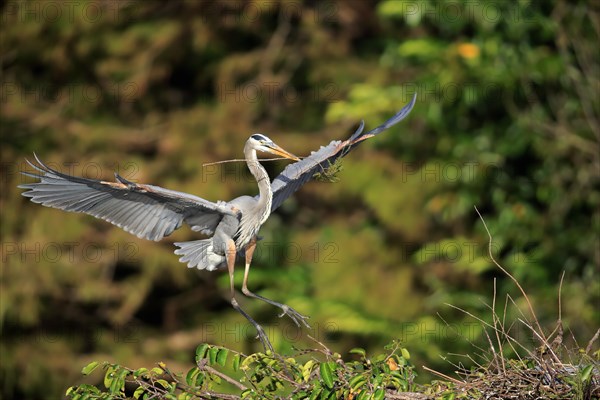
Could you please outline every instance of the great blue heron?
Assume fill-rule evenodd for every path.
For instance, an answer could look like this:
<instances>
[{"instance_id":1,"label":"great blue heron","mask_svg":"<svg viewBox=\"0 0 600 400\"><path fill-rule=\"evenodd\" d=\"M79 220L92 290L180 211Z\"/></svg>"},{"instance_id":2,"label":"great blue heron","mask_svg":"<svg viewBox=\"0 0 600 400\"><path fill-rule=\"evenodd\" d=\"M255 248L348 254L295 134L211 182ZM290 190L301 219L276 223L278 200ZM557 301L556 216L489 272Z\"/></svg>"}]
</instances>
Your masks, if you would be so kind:
<instances>
[{"instance_id":1,"label":"great blue heron","mask_svg":"<svg viewBox=\"0 0 600 400\"><path fill-rule=\"evenodd\" d=\"M116 183L71 176L48 167L35 155L37 165L27 161L40 174L23 172L23 174L40 180L36 183L24 184L18 187L30 190L21 193L33 202L67 211L82 212L105 220L141 238L157 241L170 234L185 222L195 231L208 235L208 239L174 243L179 248L175 251L188 266L211 271L227 266L230 278L231 304L239 312L256 328L265 349L273 349L262 327L243 310L236 301L234 287L234 265L237 252L245 252L245 269L242 287L242 292L247 296L259 299L282 309L281 316L288 315L297 326L304 325L308 327L307 318L290 307L253 293L247 287L249 270L260 227L283 202L316 174L327 170L337 159L344 156L362 141L376 135L405 118L410 112L416 101L416 96L394 116L373 130L363 134L364 121L351 137L344 141L333 141L302 160L283 149L262 134L253 134L245 143L244 152L249 170L257 181L259 193L256 197L242 196L228 202L211 202L196 196L155 186L131 182L115 173ZM289 165L270 184L268 174L258 161L257 151L273 154L297 161Z\"/></svg>"}]
</instances>

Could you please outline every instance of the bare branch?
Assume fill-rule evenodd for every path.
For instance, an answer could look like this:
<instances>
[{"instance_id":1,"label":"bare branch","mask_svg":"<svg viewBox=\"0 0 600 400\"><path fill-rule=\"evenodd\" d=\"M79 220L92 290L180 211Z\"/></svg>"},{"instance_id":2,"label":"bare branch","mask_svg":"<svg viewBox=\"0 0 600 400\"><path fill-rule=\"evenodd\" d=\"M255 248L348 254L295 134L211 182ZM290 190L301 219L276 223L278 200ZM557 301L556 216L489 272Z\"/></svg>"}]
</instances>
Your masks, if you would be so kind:
<instances>
[{"instance_id":1,"label":"bare branch","mask_svg":"<svg viewBox=\"0 0 600 400\"><path fill-rule=\"evenodd\" d=\"M226 375L208 365L200 365L200 363L199 362L198 367L201 371L202 370L219 377L220 378L234 386L243 391L248 389L246 386Z\"/></svg>"},{"instance_id":2,"label":"bare branch","mask_svg":"<svg viewBox=\"0 0 600 400\"><path fill-rule=\"evenodd\" d=\"M492 249L493 239L491 234L484 219L479 211L475 205L474 207L480 218L487 233L489 238L488 248L488 252L491 259L494 264L506 275L512 280L521 292L525 299L527 303L530 312L532 316L538 330L540 339L547 344L547 342L532 305L526 293L516 278L498 263L495 259L493 255Z\"/></svg>"},{"instance_id":3,"label":"bare branch","mask_svg":"<svg viewBox=\"0 0 600 400\"><path fill-rule=\"evenodd\" d=\"M586 354L589 354L592 348L594 342L599 338L600 334L600 329L598 329L595 334L589 342L586 348Z\"/></svg>"}]
</instances>

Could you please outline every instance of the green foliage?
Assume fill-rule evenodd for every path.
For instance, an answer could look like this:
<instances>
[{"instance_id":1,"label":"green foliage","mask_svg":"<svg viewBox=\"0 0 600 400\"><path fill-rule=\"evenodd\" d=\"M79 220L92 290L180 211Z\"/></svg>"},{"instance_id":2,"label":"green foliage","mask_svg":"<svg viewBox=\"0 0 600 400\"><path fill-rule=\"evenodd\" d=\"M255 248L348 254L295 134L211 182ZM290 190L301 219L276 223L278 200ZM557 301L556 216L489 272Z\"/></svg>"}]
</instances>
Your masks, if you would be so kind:
<instances>
[{"instance_id":1,"label":"green foliage","mask_svg":"<svg viewBox=\"0 0 600 400\"><path fill-rule=\"evenodd\" d=\"M351 353L360 355L359 359L344 361L340 355L325 348L303 351L293 358L275 354L256 353L247 356L222 347L205 344L199 345L196 350L196 365L185 374L173 374L163 362L150 370L143 368L134 370L116 364L92 362L81 371L87 376L100 364L104 370L103 390L88 384L70 387L65 394L71 399L142 399L159 398L183 400L203 397L257 399L275 398L306 399L352 398L361 399L383 399L386 394L409 392L415 388L413 367L408 363L408 351L396 342L386 347L386 353L369 359L364 349L354 349ZM226 396L233 391L239 394Z\"/></svg>"},{"instance_id":2,"label":"green foliage","mask_svg":"<svg viewBox=\"0 0 600 400\"><path fill-rule=\"evenodd\" d=\"M222 347L203 344L196 348L196 365L185 374L174 374L163 362L151 369L141 368L133 370L116 364L92 362L83 368L84 375L90 375L100 364L104 370L103 389L87 383L71 387L65 392L69 399L151 399L155 398L183 400L202 398L245 399L335 399L434 398L444 400L487 398L491 395L502 397L529 394L531 398L552 398L587 399L600 394L600 359L593 359L585 355L577 358L578 367L530 353L528 358L509 359L498 353L486 364L470 370L458 367L463 380L441 381L436 380L424 385L414 384L415 375L408 350L395 341L386 347L386 353L370 358L363 348L353 348L345 359L323 346L319 349L305 350L294 356L259 353L245 355ZM508 339L505 332L500 330L498 335Z\"/></svg>"},{"instance_id":3,"label":"green foliage","mask_svg":"<svg viewBox=\"0 0 600 400\"><path fill-rule=\"evenodd\" d=\"M191 399L192 395L187 393L183 393L176 396L177 386L177 382L165 377L169 376L170 372L164 363L158 363L160 365L149 370L145 368L141 368L134 370L115 364L105 362L101 364L105 371L103 381L104 390L88 384L70 387L66 392L67 397L71 399L128 399L132 397L135 399L143 399L156 398L178 400ZM100 363L94 362L83 368L83 372L86 376L93 371ZM126 384L134 384L135 388L132 395L126 394L127 389Z\"/></svg>"},{"instance_id":4,"label":"green foliage","mask_svg":"<svg viewBox=\"0 0 600 400\"><path fill-rule=\"evenodd\" d=\"M586 305L598 304L598 278L591 282L584 277L597 276L600 261L597 249L600 216L598 136L599 99L597 95L598 76L591 71L599 65L595 48L597 33L583 3L568 7L563 3L495 3L495 16L486 13L491 5L483 3L456 3L451 6L432 1L408 2L391 0L378 3L377 11L389 32L413 32L405 26L414 27L427 34L389 36L381 60L386 72L383 77L350 85L348 98L331 105L327 111L327 120L334 122L350 116L359 118L368 113L390 114L415 90L423 107L417 106L412 117L419 119L425 128L398 135L383 135L374 145L392 150L405 164L378 181L375 173L369 170L370 180L353 175L359 182L353 192L378 215L382 230L406 238L414 238L416 212L408 207L398 208L402 201L383 189L386 185L404 188L421 208L417 215L440 229L424 229L428 234L413 241L411 261L418 266L428 287L436 293L426 308L433 311L444 303L473 306L473 297L490 290L492 265L481 241L481 232L471 210L474 204L485 210L496 241L493 254L531 290L531 296L546 320L555 312L555 305L544 301L556 291L556 283L563 270L573 279L567 286L585 288L578 296L564 296L568 308L581 310L568 324L577 332L587 332L586 324L576 320L586 314L598 325L598 314ZM410 85L396 84L401 70L412 76ZM499 292L509 291L509 282L501 281ZM412 221L408 224L394 226L399 221ZM366 185L374 186L372 198Z\"/></svg>"},{"instance_id":5,"label":"green foliage","mask_svg":"<svg viewBox=\"0 0 600 400\"><path fill-rule=\"evenodd\" d=\"M563 322L578 340L586 340L600 324L598 234L600 230L598 34L593 7L584 1L557 2L324 1L43 2L9 1L2 6L2 77L0 195L2 247L0 319L0 398L58 398L68 385L95 377L79 378L79 366L97 358L118 365L150 365L159 358L170 365L185 364L199 341L252 355L258 348L253 332L227 302L228 276L188 270L174 257L172 242L199 239L185 227L159 243L142 241L100 220L36 206L23 198L16 186L31 180L18 174L33 151L64 172L112 181L114 170L129 179L195 194L210 200L227 200L257 190L244 164L202 167L204 163L240 157L241 147L251 132L263 132L294 153L303 156L334 139L347 138L363 118L368 130L391 115L418 92L418 101L410 117L400 125L361 145L347 158L318 173L326 181L307 184L264 225L249 280L252 291L288 304L311 317L311 334L341 355L358 346L371 355L392 339L401 336L415 365L427 364L448 375L455 370L439 354L469 352L468 342L455 340L462 333L475 343L486 343L485 331L447 303L475 312L488 309L482 300L494 291L511 296L517 304L507 317L520 317L525 307L508 280L491 267L486 236L473 211L474 204L485 214L495 238L494 255L526 285L541 321L556 321L558 280L566 272L562 295ZM268 305L247 299L242 306L265 326L278 353L312 343ZM224 356L233 369L236 357L213 350L216 369ZM272 177L284 167L284 163L264 163ZM309 371L311 378L320 374L320 362ZM431 377L425 370L417 378L428 382ZM340 366L331 373L335 383Z\"/></svg>"},{"instance_id":6,"label":"green foliage","mask_svg":"<svg viewBox=\"0 0 600 400\"><path fill-rule=\"evenodd\" d=\"M337 174L341 172L343 168L342 160L340 157L321 171L315 173L314 177L317 181L335 183L339 181Z\"/></svg>"}]
</instances>

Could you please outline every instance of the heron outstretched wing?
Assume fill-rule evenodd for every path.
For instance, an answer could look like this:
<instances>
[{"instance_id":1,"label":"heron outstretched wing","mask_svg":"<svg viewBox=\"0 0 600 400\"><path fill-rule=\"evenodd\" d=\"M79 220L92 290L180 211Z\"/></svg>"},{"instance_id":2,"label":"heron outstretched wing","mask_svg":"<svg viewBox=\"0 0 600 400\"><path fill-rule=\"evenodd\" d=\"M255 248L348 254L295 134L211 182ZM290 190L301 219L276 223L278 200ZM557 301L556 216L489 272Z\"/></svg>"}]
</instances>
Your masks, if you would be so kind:
<instances>
[{"instance_id":1,"label":"heron outstretched wing","mask_svg":"<svg viewBox=\"0 0 600 400\"><path fill-rule=\"evenodd\" d=\"M288 166L273 180L272 185L273 196L271 212L275 210L289 197L307 182L313 178L316 174L327 170L338 158L343 157L352 149L365 140L378 134L401 121L410 113L416 101L416 93L410 102L391 118L379 126L363 134L364 121L350 138L344 141L333 141L328 145L321 148L302 160Z\"/></svg>"},{"instance_id":2,"label":"heron outstretched wing","mask_svg":"<svg viewBox=\"0 0 600 400\"><path fill-rule=\"evenodd\" d=\"M27 161L38 173L21 172L26 175L38 179L39 182L20 185L19 188L30 189L21 195L31 198L32 202L68 211L85 213L105 220L141 238L157 241L170 234L185 222L195 231L211 234L219 223L223 215L237 215L232 206L224 202L214 203L192 195L155 186L131 182L115 174L116 182L110 182L71 176L49 168L35 155L37 165Z\"/></svg>"}]
</instances>

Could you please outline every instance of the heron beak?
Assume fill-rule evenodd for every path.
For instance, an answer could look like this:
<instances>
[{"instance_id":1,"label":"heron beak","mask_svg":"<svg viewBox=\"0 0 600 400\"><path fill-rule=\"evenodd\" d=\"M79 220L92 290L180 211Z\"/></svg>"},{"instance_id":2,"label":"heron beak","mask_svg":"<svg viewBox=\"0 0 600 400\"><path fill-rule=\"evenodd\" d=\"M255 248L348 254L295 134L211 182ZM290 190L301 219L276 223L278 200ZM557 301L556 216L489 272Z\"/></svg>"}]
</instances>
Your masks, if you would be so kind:
<instances>
[{"instance_id":1,"label":"heron beak","mask_svg":"<svg viewBox=\"0 0 600 400\"><path fill-rule=\"evenodd\" d=\"M282 156L282 157L296 161L300 161L300 158L285 150L279 146L273 143L273 144L269 145L268 147L271 153Z\"/></svg>"}]
</instances>

